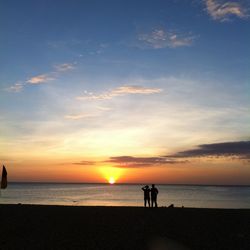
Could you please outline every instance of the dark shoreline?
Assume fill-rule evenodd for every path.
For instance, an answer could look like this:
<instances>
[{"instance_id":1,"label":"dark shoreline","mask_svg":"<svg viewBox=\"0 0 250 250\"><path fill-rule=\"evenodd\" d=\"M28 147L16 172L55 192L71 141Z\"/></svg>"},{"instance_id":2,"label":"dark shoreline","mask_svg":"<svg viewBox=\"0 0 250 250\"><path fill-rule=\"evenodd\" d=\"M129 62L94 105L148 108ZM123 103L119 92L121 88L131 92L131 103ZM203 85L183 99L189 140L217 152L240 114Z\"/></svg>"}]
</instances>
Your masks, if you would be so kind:
<instances>
[{"instance_id":1,"label":"dark shoreline","mask_svg":"<svg viewBox=\"0 0 250 250\"><path fill-rule=\"evenodd\" d=\"M97 207L69 206L35 205L0 205L0 249L85 249L151 249L149 245L158 240L163 240L172 239L194 250L211 249L226 250L249 250L250 242L250 209L229 209L169 208L160 208L156 209L139 207Z\"/></svg>"}]
</instances>

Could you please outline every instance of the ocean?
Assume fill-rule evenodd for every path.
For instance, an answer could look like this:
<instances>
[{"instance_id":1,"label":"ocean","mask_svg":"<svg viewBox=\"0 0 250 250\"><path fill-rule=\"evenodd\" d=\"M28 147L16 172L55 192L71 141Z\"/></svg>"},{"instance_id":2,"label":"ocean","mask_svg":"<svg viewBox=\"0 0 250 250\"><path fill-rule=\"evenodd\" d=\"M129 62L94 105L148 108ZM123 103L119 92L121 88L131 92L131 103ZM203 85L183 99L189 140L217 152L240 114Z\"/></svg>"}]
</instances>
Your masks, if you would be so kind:
<instances>
[{"instance_id":1,"label":"ocean","mask_svg":"<svg viewBox=\"0 0 250 250\"><path fill-rule=\"evenodd\" d=\"M108 184L84 184L52 183L9 183L8 188L4 190L1 190L0 200L0 204L33 204L56 205L91 206L143 206L143 192L141 189L142 185L136 184L116 184L112 185ZM156 185L159 191L158 200L158 206L163 207L173 204L177 206L204 208L250 208L250 186L211 186L189 185Z\"/></svg>"}]
</instances>

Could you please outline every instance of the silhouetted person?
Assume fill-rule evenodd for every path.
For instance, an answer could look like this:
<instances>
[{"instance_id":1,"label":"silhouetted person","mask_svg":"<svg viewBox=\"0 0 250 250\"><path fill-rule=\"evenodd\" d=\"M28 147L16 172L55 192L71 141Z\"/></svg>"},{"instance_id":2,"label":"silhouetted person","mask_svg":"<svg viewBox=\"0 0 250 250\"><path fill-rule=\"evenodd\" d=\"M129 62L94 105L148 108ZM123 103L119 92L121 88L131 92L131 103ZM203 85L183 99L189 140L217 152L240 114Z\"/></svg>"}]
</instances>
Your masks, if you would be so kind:
<instances>
[{"instance_id":1,"label":"silhouetted person","mask_svg":"<svg viewBox=\"0 0 250 250\"><path fill-rule=\"evenodd\" d=\"M144 192L144 204L145 208L147 206L147 202L149 207L150 207L150 189L148 185L144 186L146 187L142 187L142 189Z\"/></svg>"},{"instance_id":2,"label":"silhouetted person","mask_svg":"<svg viewBox=\"0 0 250 250\"><path fill-rule=\"evenodd\" d=\"M157 202L158 189L156 188L154 184L152 184L151 193L151 205L153 208L155 204L155 207L158 207Z\"/></svg>"}]
</instances>

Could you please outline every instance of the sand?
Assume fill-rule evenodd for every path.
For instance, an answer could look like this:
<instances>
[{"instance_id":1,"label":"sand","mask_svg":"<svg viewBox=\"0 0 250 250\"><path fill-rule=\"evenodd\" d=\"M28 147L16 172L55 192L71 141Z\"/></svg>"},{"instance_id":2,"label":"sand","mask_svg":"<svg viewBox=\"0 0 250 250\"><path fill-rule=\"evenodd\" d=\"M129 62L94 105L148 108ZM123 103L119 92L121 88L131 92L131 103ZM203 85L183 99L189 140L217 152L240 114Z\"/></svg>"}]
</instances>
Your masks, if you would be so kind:
<instances>
[{"instance_id":1,"label":"sand","mask_svg":"<svg viewBox=\"0 0 250 250\"><path fill-rule=\"evenodd\" d=\"M178 208L163 208L153 209L138 207L90 207L56 206L28 205L0 205L0 249L30 249L34 250L41 249L110 249L161 250L188 249L199 250L205 249L250 250L250 210L210 209Z\"/></svg>"}]
</instances>

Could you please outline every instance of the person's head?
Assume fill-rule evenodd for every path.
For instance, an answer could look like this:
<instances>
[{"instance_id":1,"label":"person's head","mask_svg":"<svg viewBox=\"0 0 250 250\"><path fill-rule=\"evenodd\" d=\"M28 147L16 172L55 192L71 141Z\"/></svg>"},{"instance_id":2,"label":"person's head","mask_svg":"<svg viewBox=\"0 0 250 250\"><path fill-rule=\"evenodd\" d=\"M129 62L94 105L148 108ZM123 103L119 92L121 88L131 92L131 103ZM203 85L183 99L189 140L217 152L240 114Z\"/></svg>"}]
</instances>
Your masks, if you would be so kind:
<instances>
[{"instance_id":1,"label":"person's head","mask_svg":"<svg viewBox=\"0 0 250 250\"><path fill-rule=\"evenodd\" d=\"M156 187L155 186L155 184L152 184L152 188Z\"/></svg>"},{"instance_id":2,"label":"person's head","mask_svg":"<svg viewBox=\"0 0 250 250\"><path fill-rule=\"evenodd\" d=\"M144 187L147 189L150 187L147 185Z\"/></svg>"}]
</instances>

